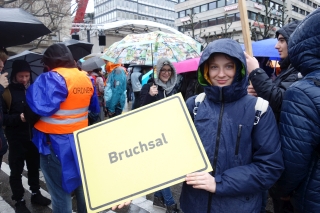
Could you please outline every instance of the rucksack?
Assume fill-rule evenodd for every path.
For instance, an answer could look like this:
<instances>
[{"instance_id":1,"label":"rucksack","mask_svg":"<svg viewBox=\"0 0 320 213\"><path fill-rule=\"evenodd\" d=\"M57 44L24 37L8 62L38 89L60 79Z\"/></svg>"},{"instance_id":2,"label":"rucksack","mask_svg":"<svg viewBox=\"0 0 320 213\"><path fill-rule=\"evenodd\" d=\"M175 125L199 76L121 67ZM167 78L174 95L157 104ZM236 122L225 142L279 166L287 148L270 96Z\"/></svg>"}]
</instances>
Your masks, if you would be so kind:
<instances>
[{"instance_id":1,"label":"rucksack","mask_svg":"<svg viewBox=\"0 0 320 213\"><path fill-rule=\"evenodd\" d=\"M259 122L262 115L266 112L269 105L269 102L259 97L258 96L255 106L255 116L254 125L257 125ZM194 117L196 116L198 109L199 105L202 103L206 96L206 94L204 93L200 93L195 99L195 106L193 110Z\"/></svg>"}]
</instances>

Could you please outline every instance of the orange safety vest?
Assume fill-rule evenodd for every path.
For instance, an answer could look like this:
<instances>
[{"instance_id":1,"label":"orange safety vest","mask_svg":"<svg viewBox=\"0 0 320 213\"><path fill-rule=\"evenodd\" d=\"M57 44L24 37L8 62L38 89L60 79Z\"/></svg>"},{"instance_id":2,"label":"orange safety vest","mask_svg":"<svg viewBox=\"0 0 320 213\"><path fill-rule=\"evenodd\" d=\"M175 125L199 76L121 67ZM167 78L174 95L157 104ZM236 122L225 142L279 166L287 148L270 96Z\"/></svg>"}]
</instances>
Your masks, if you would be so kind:
<instances>
[{"instance_id":1,"label":"orange safety vest","mask_svg":"<svg viewBox=\"0 0 320 213\"><path fill-rule=\"evenodd\" d=\"M81 72L76 68L56 68L52 71L59 73L65 80L67 87L68 91L68 95L65 101L60 104L60 109L54 114L49 117L41 117L34 127L38 130L45 133L54 134L69 134L75 131L88 126L88 108L90 104L90 100L94 92L93 86L91 81L87 75L83 72Z\"/></svg>"}]
</instances>

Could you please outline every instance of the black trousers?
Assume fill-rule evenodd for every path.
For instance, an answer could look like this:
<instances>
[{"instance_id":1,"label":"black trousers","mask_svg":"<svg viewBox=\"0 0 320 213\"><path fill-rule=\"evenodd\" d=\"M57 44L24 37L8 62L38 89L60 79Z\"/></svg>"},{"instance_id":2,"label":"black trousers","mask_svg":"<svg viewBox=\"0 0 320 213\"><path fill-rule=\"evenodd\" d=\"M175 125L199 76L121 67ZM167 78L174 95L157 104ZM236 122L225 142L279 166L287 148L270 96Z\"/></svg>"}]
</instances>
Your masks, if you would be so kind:
<instances>
[{"instance_id":1,"label":"black trousers","mask_svg":"<svg viewBox=\"0 0 320 213\"><path fill-rule=\"evenodd\" d=\"M290 201L286 201L273 198L272 198L274 210L274 213L292 213L296 212L293 207Z\"/></svg>"},{"instance_id":2,"label":"black trousers","mask_svg":"<svg viewBox=\"0 0 320 213\"><path fill-rule=\"evenodd\" d=\"M20 201L23 197L24 193L24 189L22 183L22 174L24 166L24 162L26 162L28 173L28 185L30 186L30 190L34 193L38 192L40 188L39 181L40 156L38 150L34 144L30 141L12 140L8 140L9 148L9 166L11 171L10 174L9 181L12 192L12 199L16 201Z\"/></svg>"},{"instance_id":3,"label":"black trousers","mask_svg":"<svg viewBox=\"0 0 320 213\"><path fill-rule=\"evenodd\" d=\"M0 169L2 164L3 155L0 155Z\"/></svg>"},{"instance_id":4,"label":"black trousers","mask_svg":"<svg viewBox=\"0 0 320 213\"><path fill-rule=\"evenodd\" d=\"M140 107L141 106L140 101L140 92L134 92L134 97L135 97L133 105L133 108L131 109L136 109Z\"/></svg>"}]
</instances>

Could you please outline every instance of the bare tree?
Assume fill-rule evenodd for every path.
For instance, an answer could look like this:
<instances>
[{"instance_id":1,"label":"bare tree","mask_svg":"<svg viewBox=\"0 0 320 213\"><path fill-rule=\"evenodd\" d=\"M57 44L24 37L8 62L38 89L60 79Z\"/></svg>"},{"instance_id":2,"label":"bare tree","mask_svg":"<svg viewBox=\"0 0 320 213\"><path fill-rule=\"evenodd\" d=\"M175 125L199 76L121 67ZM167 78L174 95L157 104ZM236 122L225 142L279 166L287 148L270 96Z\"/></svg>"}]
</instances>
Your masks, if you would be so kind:
<instances>
[{"instance_id":1,"label":"bare tree","mask_svg":"<svg viewBox=\"0 0 320 213\"><path fill-rule=\"evenodd\" d=\"M230 26L231 26L233 22L231 17L228 17L228 16L227 12L224 16L223 26L221 26L221 31L220 33L215 31L212 35L211 32L206 32L206 29L202 29L207 27L208 25L208 21L202 21L197 18L196 14L192 13L193 14L187 14L187 18L185 18L185 21L182 21L183 25L183 32L185 32L191 37L201 43L203 47L206 47L208 43L209 43L213 40L215 40L221 38L230 38L232 39L235 32L235 29L231 32L229 32ZM199 31L195 30L199 29Z\"/></svg>"},{"instance_id":2,"label":"bare tree","mask_svg":"<svg viewBox=\"0 0 320 213\"><path fill-rule=\"evenodd\" d=\"M290 19L288 19L287 11L285 0L283 0L283 4L278 8L274 8L276 7L274 5L270 6L270 2L269 0L265 0L262 5L264 6L264 10L256 15L254 22L249 22L249 25L252 36L251 39L256 41L265 39L269 38L273 36L273 32L279 27L283 26L287 21L290 22Z\"/></svg>"},{"instance_id":3,"label":"bare tree","mask_svg":"<svg viewBox=\"0 0 320 213\"><path fill-rule=\"evenodd\" d=\"M48 44L48 42L52 40L52 36L57 36L59 42L64 29L63 25L69 19L70 19L72 14L74 14L78 7L70 4L72 3L68 0L40 0L42 1L36 0L0 0L0 7L11 8L21 8L25 10L37 18L44 23L46 27L52 31L51 35L46 35L39 38L32 42L34 47L30 49L36 49L42 44ZM66 26L69 33L70 26Z\"/></svg>"}]
</instances>

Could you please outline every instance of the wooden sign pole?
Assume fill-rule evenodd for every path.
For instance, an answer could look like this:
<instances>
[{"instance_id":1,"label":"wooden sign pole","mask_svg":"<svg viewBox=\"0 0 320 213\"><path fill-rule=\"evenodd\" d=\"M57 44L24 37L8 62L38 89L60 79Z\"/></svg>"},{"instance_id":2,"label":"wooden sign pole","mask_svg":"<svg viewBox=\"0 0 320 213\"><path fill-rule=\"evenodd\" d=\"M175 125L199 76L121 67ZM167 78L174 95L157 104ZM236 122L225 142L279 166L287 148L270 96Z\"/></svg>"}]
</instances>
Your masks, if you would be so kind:
<instances>
[{"instance_id":1,"label":"wooden sign pole","mask_svg":"<svg viewBox=\"0 0 320 213\"><path fill-rule=\"evenodd\" d=\"M240 17L242 29L243 36L246 53L250 55L251 56L253 56L251 41L250 31L249 26L247 9L246 5L246 1L244 0L239 0L239 7Z\"/></svg>"}]
</instances>

